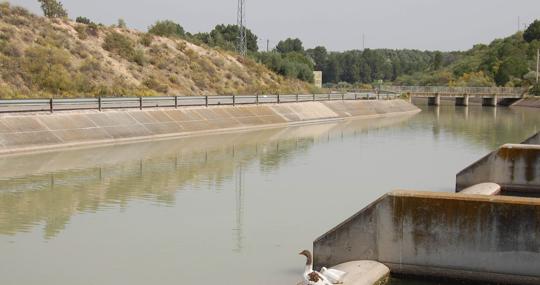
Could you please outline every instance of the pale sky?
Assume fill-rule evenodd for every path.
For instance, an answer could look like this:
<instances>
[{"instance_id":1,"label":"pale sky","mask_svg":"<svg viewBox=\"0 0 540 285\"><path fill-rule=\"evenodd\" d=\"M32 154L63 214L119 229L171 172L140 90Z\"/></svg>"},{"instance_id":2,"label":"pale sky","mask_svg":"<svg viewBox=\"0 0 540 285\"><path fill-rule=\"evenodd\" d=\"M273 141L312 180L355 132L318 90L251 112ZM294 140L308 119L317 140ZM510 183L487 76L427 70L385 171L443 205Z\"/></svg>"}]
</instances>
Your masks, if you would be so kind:
<instances>
[{"instance_id":1,"label":"pale sky","mask_svg":"<svg viewBox=\"0 0 540 285\"><path fill-rule=\"evenodd\" d=\"M540 0L325 0L247 0L247 24L261 39L260 45L265 45L267 38L273 46L280 40L289 37L299 37L307 48L322 45L329 49L338 51L362 48L362 34L366 34L366 48L405 48L427 50L463 50L471 48L475 43L488 43L494 39L508 36L518 30L518 16L522 23L530 23L536 18L540 18ZM193 33L211 30L216 24L227 23L236 24L237 0L62 0L70 17L85 16L97 22L108 24L115 24L118 18L123 18L130 27L144 31L156 20L169 19L179 23L188 31ZM10 0L11 3L25 7L36 13L42 15L37 0Z\"/></svg>"}]
</instances>

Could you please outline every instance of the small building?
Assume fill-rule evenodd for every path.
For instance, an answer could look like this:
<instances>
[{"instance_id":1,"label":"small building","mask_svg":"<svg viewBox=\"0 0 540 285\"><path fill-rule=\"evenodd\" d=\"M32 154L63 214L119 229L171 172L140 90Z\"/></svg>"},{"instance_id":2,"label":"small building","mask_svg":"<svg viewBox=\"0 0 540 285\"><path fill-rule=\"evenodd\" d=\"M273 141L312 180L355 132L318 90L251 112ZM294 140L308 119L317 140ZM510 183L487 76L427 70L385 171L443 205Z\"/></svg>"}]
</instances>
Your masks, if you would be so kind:
<instances>
[{"instance_id":1,"label":"small building","mask_svg":"<svg viewBox=\"0 0 540 285\"><path fill-rule=\"evenodd\" d=\"M319 88L322 88L322 80L323 72L321 71L315 71L313 72L314 78L314 85Z\"/></svg>"}]
</instances>

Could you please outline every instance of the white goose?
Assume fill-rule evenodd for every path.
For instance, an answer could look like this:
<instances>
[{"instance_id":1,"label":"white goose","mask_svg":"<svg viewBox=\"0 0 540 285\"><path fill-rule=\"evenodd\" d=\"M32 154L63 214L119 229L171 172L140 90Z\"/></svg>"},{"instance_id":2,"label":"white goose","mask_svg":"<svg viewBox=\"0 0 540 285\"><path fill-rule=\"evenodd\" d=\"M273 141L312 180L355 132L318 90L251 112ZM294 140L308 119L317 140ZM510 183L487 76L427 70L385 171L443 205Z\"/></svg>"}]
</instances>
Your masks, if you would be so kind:
<instances>
[{"instance_id":1,"label":"white goose","mask_svg":"<svg viewBox=\"0 0 540 285\"><path fill-rule=\"evenodd\" d=\"M313 270L313 261L311 252L307 250L302 251L298 254L305 256L307 260L305 270L303 276L304 280L304 284L309 285L326 285L339 284L343 283L343 279L347 273L345 272L333 269L327 269L323 267L322 271L318 272Z\"/></svg>"}]
</instances>

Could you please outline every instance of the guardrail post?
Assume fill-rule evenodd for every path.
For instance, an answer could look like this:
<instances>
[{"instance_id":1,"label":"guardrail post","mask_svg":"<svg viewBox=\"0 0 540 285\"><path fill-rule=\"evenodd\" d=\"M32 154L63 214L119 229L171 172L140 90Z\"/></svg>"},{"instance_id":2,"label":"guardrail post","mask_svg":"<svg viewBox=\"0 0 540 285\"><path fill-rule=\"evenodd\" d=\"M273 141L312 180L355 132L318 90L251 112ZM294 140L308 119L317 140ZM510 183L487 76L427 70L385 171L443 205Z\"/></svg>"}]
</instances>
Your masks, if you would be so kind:
<instances>
[{"instance_id":1,"label":"guardrail post","mask_svg":"<svg viewBox=\"0 0 540 285\"><path fill-rule=\"evenodd\" d=\"M296 101L298 104L299 100L299 96L300 95L296 94Z\"/></svg>"},{"instance_id":2,"label":"guardrail post","mask_svg":"<svg viewBox=\"0 0 540 285\"><path fill-rule=\"evenodd\" d=\"M174 106L176 110L178 107L178 96L174 96Z\"/></svg>"},{"instance_id":3,"label":"guardrail post","mask_svg":"<svg viewBox=\"0 0 540 285\"><path fill-rule=\"evenodd\" d=\"M141 95L139 98L139 109L142 110L143 108L143 98Z\"/></svg>"},{"instance_id":4,"label":"guardrail post","mask_svg":"<svg viewBox=\"0 0 540 285\"><path fill-rule=\"evenodd\" d=\"M259 94L256 94L256 105L259 105Z\"/></svg>"},{"instance_id":5,"label":"guardrail post","mask_svg":"<svg viewBox=\"0 0 540 285\"><path fill-rule=\"evenodd\" d=\"M355 101L358 100L358 95L356 92L355 95L354 99Z\"/></svg>"},{"instance_id":6,"label":"guardrail post","mask_svg":"<svg viewBox=\"0 0 540 285\"><path fill-rule=\"evenodd\" d=\"M205 106L208 107L209 105L209 98L207 94L205 97Z\"/></svg>"},{"instance_id":7,"label":"guardrail post","mask_svg":"<svg viewBox=\"0 0 540 285\"><path fill-rule=\"evenodd\" d=\"M232 96L233 106L237 105L236 104L236 99L235 95Z\"/></svg>"},{"instance_id":8,"label":"guardrail post","mask_svg":"<svg viewBox=\"0 0 540 285\"><path fill-rule=\"evenodd\" d=\"M51 114L52 113L54 112L53 99L54 98L50 98L49 103L50 107L49 105L50 109Z\"/></svg>"},{"instance_id":9,"label":"guardrail post","mask_svg":"<svg viewBox=\"0 0 540 285\"><path fill-rule=\"evenodd\" d=\"M345 93L342 93L342 101L346 100L345 99Z\"/></svg>"},{"instance_id":10,"label":"guardrail post","mask_svg":"<svg viewBox=\"0 0 540 285\"><path fill-rule=\"evenodd\" d=\"M280 104L281 102L280 98L280 94L278 92L277 97L277 103Z\"/></svg>"},{"instance_id":11,"label":"guardrail post","mask_svg":"<svg viewBox=\"0 0 540 285\"><path fill-rule=\"evenodd\" d=\"M102 97L100 96L98 96L98 109L101 113L102 109Z\"/></svg>"},{"instance_id":12,"label":"guardrail post","mask_svg":"<svg viewBox=\"0 0 540 285\"><path fill-rule=\"evenodd\" d=\"M313 101L316 101L316 97L314 93L312 94L313 96Z\"/></svg>"},{"instance_id":13,"label":"guardrail post","mask_svg":"<svg viewBox=\"0 0 540 285\"><path fill-rule=\"evenodd\" d=\"M331 99L331 94L329 92L328 97L328 101L332 100Z\"/></svg>"}]
</instances>

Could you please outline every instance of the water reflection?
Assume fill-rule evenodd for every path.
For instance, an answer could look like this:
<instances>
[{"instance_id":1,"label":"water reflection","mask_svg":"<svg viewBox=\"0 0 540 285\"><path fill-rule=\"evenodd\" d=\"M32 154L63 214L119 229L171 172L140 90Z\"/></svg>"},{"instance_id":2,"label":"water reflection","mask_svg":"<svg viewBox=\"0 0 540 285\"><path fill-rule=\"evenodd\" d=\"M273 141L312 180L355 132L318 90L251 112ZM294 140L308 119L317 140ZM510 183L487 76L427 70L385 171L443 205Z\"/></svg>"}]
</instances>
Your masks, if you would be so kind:
<instances>
[{"instance_id":1,"label":"water reflection","mask_svg":"<svg viewBox=\"0 0 540 285\"><path fill-rule=\"evenodd\" d=\"M53 238L64 230L71 216L79 212L94 212L116 206L126 207L130 200L137 199L150 200L160 206L175 206L175 192L185 190L214 189L218 192L225 180L234 176L237 208L235 233L237 241L236 251L242 251L242 229L244 194L244 180L242 168L254 163L258 165L262 173L271 173L291 159L305 154L314 144L327 143L348 136L358 136L369 127L371 130L406 121L409 116L376 120L364 120L289 128L269 129L252 132L188 138L171 141L163 141L47 153L36 155L5 157L0 164L0 233L9 235L30 230L37 225L44 224L44 238Z\"/></svg>"},{"instance_id":2,"label":"water reflection","mask_svg":"<svg viewBox=\"0 0 540 285\"><path fill-rule=\"evenodd\" d=\"M295 284L302 271L304 261L297 256L298 249L309 247L313 239L390 190L402 188L453 192L456 172L502 143L522 141L540 127L540 113L535 109L498 109L495 114L493 108L442 106L438 108L422 107L425 111L415 116L353 121L229 134L55 152L14 157L3 157L0 161L0 253L0 284L62 284L211 284L234 279L240 284Z\"/></svg>"}]
</instances>

